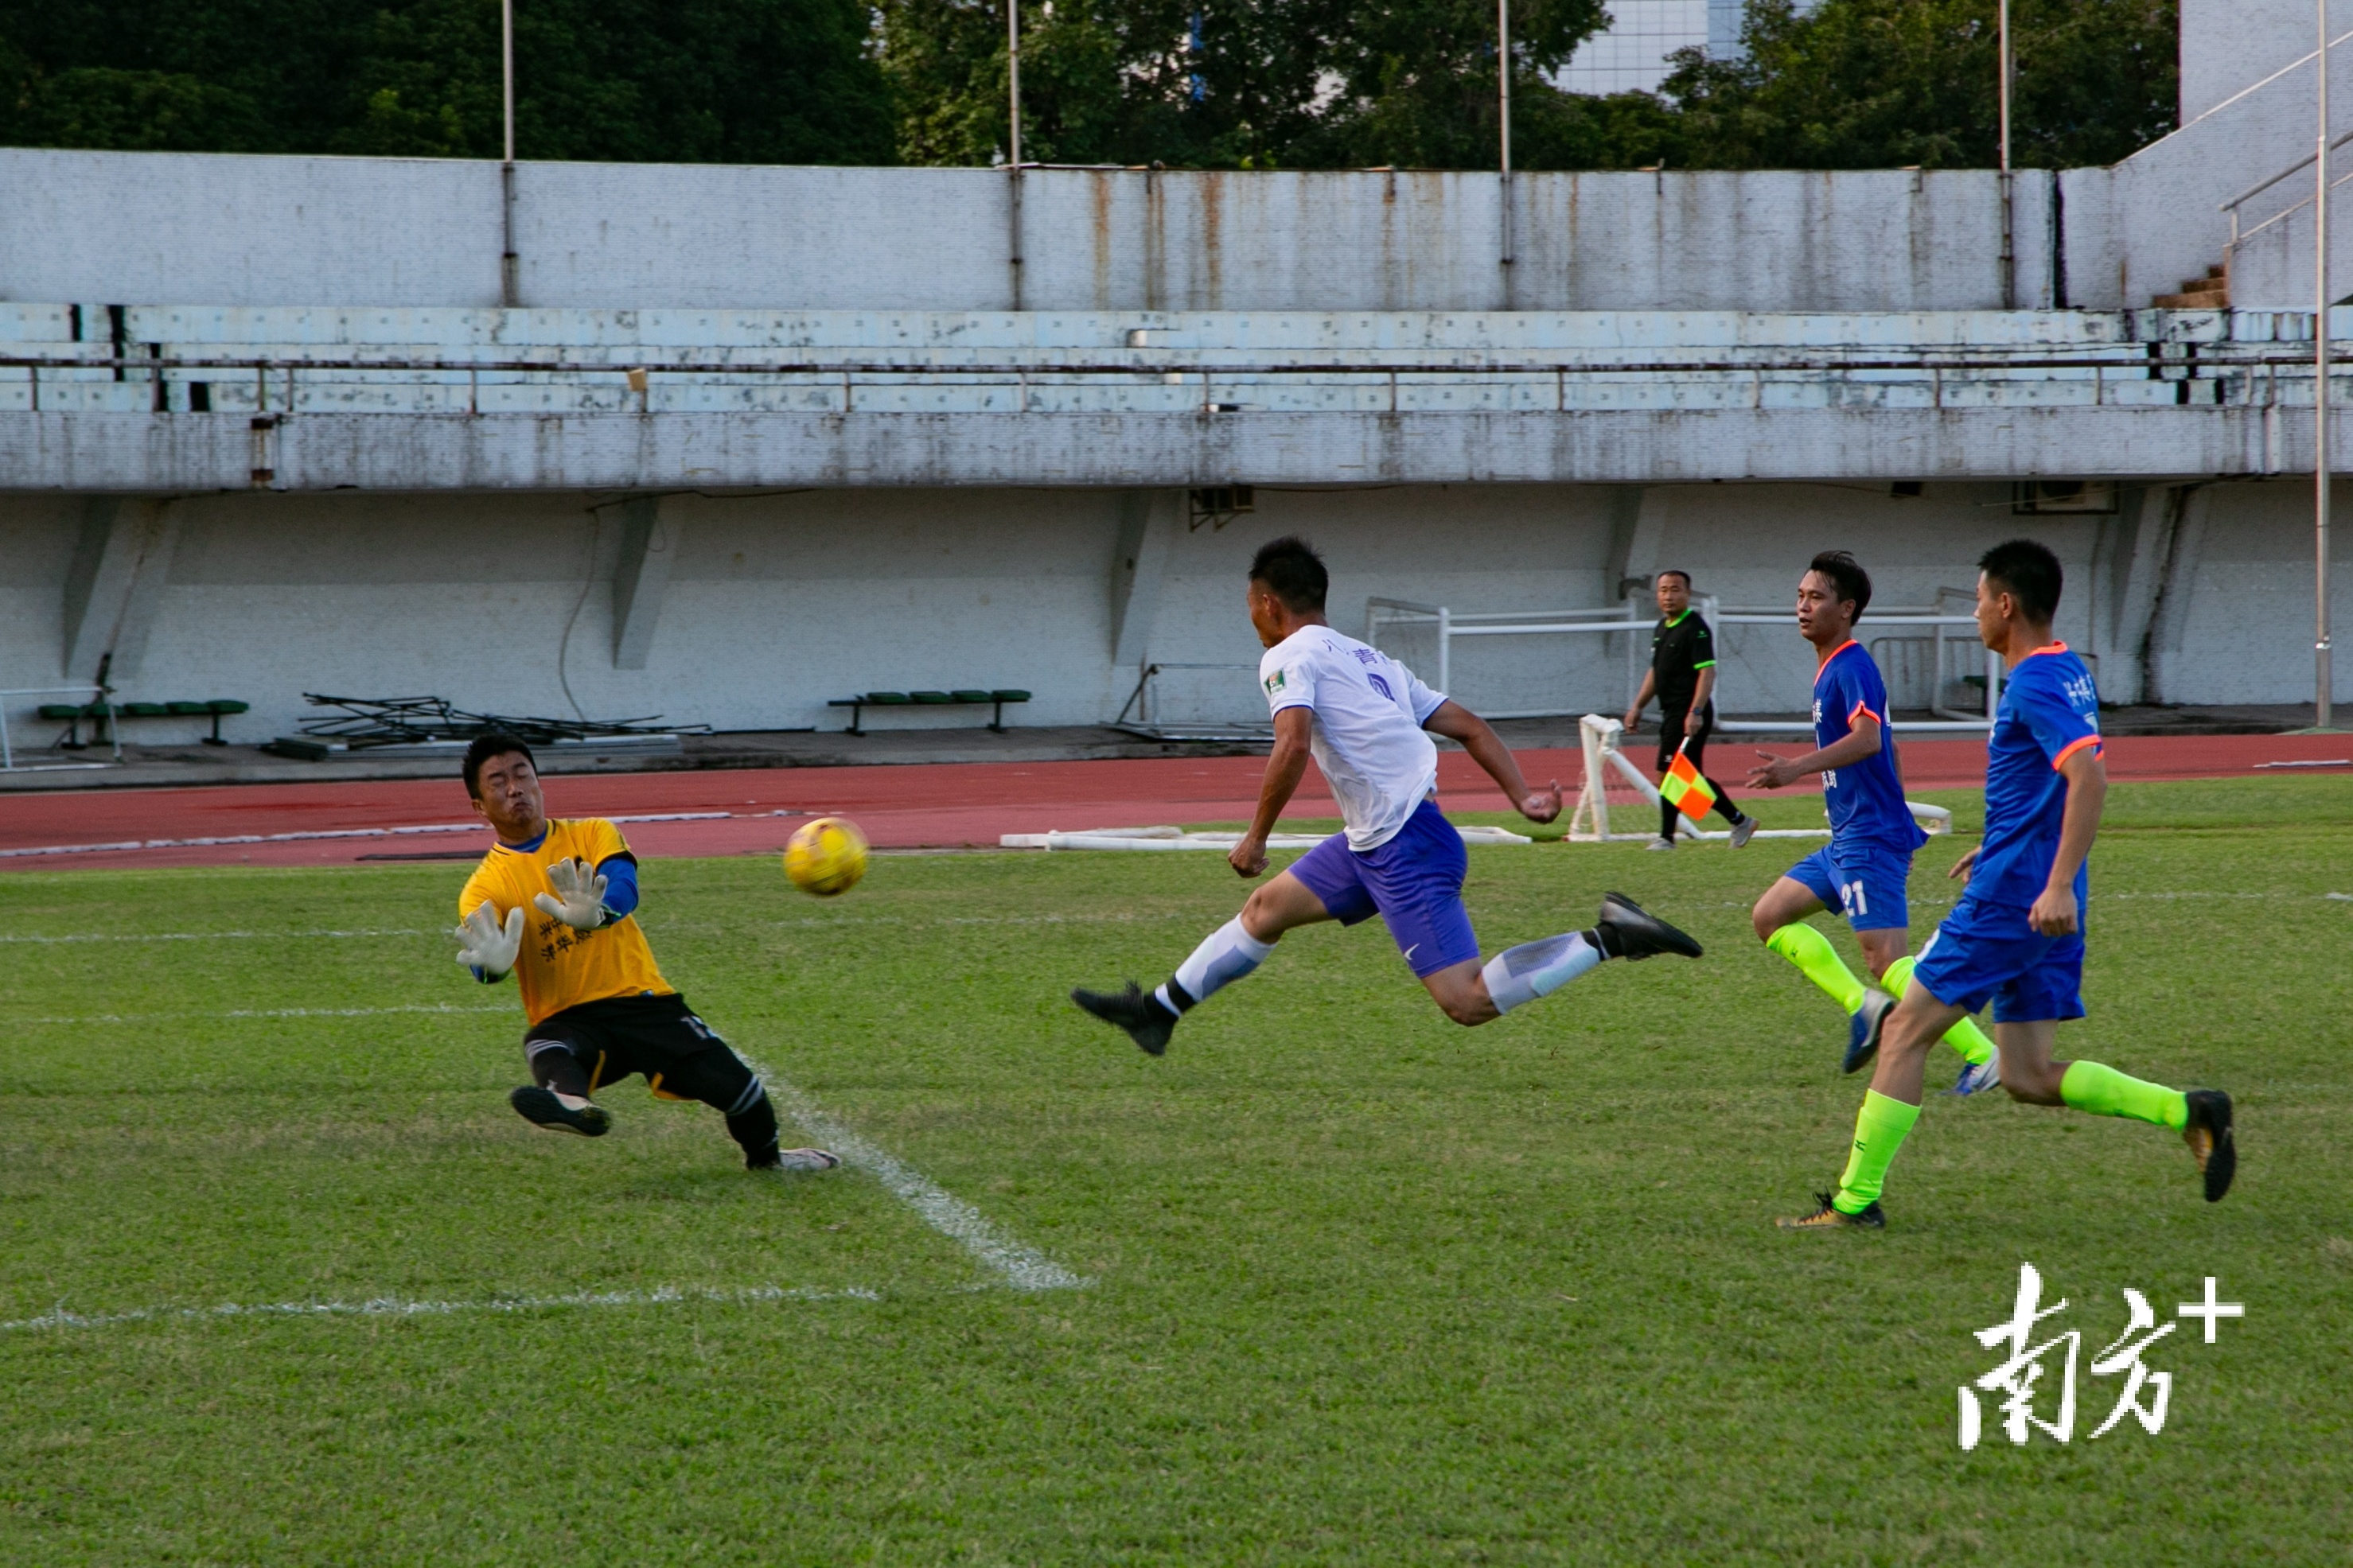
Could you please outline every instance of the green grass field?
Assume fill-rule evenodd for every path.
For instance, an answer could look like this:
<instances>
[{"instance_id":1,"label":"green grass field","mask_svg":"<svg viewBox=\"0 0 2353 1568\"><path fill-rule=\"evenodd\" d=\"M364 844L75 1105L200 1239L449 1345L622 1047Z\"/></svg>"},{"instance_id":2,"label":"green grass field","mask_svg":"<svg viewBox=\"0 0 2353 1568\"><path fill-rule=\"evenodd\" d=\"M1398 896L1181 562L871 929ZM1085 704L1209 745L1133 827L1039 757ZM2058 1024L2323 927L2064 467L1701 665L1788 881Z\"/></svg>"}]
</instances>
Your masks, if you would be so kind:
<instances>
[{"instance_id":1,"label":"green grass field","mask_svg":"<svg viewBox=\"0 0 2353 1568\"><path fill-rule=\"evenodd\" d=\"M2237 1192L2210 1208L2178 1139L2155 1128L1983 1100L1933 1101L1891 1178L1885 1234L1788 1237L1770 1228L1837 1174L1862 1085L1835 1073L1843 1021L1746 931L1746 903L1806 845L1646 854L1634 846L1474 849L1468 898L1488 949L1588 922L1599 893L1622 887L1705 940L1706 960L1609 965L1551 1000L1475 1032L1442 1021L1377 926L1297 933L1257 975L1194 1014L1156 1062L1068 1005L1071 984L1161 978L1241 890L1208 855L889 856L838 902L796 895L766 859L649 863L645 921L669 973L712 1024L840 1121L1089 1283L1019 1291L860 1169L783 1180L747 1177L712 1111L608 1090L617 1131L596 1144L534 1132L503 1102L521 1075L514 992L474 985L443 934L463 866L0 877L0 1563L10 1564L1204 1563L2339 1563L2353 1556L2353 784L2297 780L2119 787L2095 863L2088 1020L2065 1031L2069 1054L2238 1097L2243 1163ZM2075 1441L1957 1447L1956 1388L1995 1364L1971 1334L2005 1318L2024 1260L2084 1336ZM2210 1274L2247 1312L2209 1346L2188 1322L2146 1358L2175 1377L2166 1430L2088 1439L2120 1383L2087 1373L2138 1288L2168 1322ZM1915 872L1915 942L1950 899L1940 839ZM374 1312L218 1314L206 1308L373 1303Z\"/></svg>"}]
</instances>

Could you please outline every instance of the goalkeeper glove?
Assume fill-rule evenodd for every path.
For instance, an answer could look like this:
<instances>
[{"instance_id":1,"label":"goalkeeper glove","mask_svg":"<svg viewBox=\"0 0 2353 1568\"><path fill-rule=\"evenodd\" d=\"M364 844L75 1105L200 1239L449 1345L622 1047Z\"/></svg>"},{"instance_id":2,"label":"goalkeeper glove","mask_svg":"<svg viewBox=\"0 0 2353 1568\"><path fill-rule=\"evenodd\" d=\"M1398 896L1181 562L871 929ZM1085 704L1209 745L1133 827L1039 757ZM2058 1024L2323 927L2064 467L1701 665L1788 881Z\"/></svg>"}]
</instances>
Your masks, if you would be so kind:
<instances>
[{"instance_id":1,"label":"goalkeeper glove","mask_svg":"<svg viewBox=\"0 0 2353 1568\"><path fill-rule=\"evenodd\" d=\"M517 960L526 923L526 915L520 906L510 910L501 927L494 903L485 900L464 918L455 932L461 944L456 962L470 968L485 983L497 981L512 969Z\"/></svg>"},{"instance_id":2,"label":"goalkeeper glove","mask_svg":"<svg viewBox=\"0 0 2353 1568\"><path fill-rule=\"evenodd\" d=\"M533 894L533 903L540 911L582 931L595 931L607 923L608 916L602 902L608 879L596 873L586 860L565 858L554 863L548 867L548 879L554 891Z\"/></svg>"}]
</instances>

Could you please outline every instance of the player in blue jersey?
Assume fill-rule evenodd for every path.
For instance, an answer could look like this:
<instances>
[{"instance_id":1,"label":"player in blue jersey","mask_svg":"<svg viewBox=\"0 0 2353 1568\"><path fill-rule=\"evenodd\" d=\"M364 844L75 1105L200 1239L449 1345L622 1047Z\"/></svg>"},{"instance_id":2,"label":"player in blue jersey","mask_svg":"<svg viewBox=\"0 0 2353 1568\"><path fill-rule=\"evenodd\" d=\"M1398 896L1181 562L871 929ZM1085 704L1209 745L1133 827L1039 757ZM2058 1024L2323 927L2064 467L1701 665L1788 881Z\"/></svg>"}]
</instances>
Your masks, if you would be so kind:
<instances>
[{"instance_id":1,"label":"player in blue jersey","mask_svg":"<svg viewBox=\"0 0 2353 1568\"><path fill-rule=\"evenodd\" d=\"M1930 1045L1959 1017L1991 1000L2000 1047L2000 1080L2014 1100L2144 1121L2182 1132L2200 1170L2206 1201L2220 1201L2231 1185L2236 1163L2231 1098L2217 1089L2178 1091L2091 1062L2053 1060L2057 1024L2084 1016L2081 994L2088 858L2107 790L2094 681L2081 660L2051 636L2063 576L2057 558L2041 543L2021 539L1998 546L1981 558L1976 613L1982 641L2002 656L2009 673L1989 741L1984 838L1954 871L1969 879L1964 896L1927 943L1900 1000L1880 1026L1873 1080L1861 1110L1850 1158L1836 1193L1820 1194L1816 1212L1778 1223L1794 1229L1879 1228L1885 1223L1878 1199L1889 1164L1919 1113L1925 1058Z\"/></svg>"},{"instance_id":2,"label":"player in blue jersey","mask_svg":"<svg viewBox=\"0 0 2353 1568\"><path fill-rule=\"evenodd\" d=\"M1870 576L1848 552L1835 551L1817 554L1798 587L1797 625L1818 656L1811 710L1817 750L1798 758L1765 757L1748 776L1751 785L1776 790L1811 773L1820 773L1832 840L1779 878L1753 908L1753 929L1768 949L1786 958L1850 1014L1845 1070L1852 1073L1870 1060L1869 1042L1909 976L1907 885L1913 854L1926 840L1905 799L1886 689L1872 655L1851 635L1873 596ZM1946 1037L1966 1061L1955 1092L1969 1094L1997 1080L1996 1046L1966 1017ZM1872 975L1888 989L1871 988L1852 973L1807 917L1824 909L1838 910L1849 923Z\"/></svg>"},{"instance_id":3,"label":"player in blue jersey","mask_svg":"<svg viewBox=\"0 0 2353 1568\"><path fill-rule=\"evenodd\" d=\"M1532 791L1512 754L1483 720L1427 687L1388 655L1332 629L1324 616L1329 575L1306 542L1284 537L1261 549L1249 570L1248 613L1264 648L1260 679L1272 712L1276 735L1254 820L1228 858L1239 875L1256 879L1267 867L1266 841L1314 756L1333 792L1346 826L1251 893L1240 915L1209 934L1164 984L1148 993L1131 982L1122 993L1072 992L1081 1008L1124 1029L1149 1055L1162 1054L1179 1018L1220 988L1254 972L1286 931L1330 920L1354 925L1380 913L1412 971L1451 1020L1472 1026L1551 993L1610 958L1641 959L1662 952L1700 957L1698 943L1615 892L1605 897L1596 926L1512 947L1483 964L1461 894L1468 862L1461 835L1438 811L1436 733L1459 742L1527 819L1548 823L1562 808L1557 784Z\"/></svg>"}]
</instances>

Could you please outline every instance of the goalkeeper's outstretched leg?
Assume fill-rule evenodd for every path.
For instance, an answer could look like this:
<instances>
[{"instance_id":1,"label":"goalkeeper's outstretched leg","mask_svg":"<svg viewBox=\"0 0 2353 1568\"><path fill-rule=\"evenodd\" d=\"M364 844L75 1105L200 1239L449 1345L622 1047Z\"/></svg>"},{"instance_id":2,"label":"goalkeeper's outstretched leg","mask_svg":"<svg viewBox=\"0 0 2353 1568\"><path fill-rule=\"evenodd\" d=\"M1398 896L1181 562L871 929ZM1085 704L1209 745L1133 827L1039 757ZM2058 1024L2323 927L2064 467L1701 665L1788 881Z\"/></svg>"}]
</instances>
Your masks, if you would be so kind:
<instances>
[{"instance_id":1,"label":"goalkeeper's outstretched leg","mask_svg":"<svg viewBox=\"0 0 2353 1568\"><path fill-rule=\"evenodd\" d=\"M525 1049L534 1081L510 1096L518 1112L540 1126L596 1136L610 1128L610 1115L592 1099L596 1091L631 1075L643 1075L656 1098L702 1102L720 1111L749 1169L825 1170L840 1162L823 1149L781 1149L777 1117L759 1076L677 995L607 998L567 1009L528 1030Z\"/></svg>"}]
</instances>

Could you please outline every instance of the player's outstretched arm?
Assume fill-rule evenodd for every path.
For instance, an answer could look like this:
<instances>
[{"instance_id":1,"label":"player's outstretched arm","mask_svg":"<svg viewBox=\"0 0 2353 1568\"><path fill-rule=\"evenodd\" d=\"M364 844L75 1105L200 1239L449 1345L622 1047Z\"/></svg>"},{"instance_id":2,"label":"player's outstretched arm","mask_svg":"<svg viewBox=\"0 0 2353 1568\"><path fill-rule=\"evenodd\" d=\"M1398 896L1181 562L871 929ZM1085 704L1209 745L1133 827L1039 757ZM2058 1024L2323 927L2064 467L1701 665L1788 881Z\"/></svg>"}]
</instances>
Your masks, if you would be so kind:
<instances>
[{"instance_id":1,"label":"player's outstretched arm","mask_svg":"<svg viewBox=\"0 0 2353 1568\"><path fill-rule=\"evenodd\" d=\"M1796 758L1784 758L1760 749L1757 754L1765 761L1751 768L1747 782L1751 788L1778 789L1806 775L1853 765L1878 752L1882 731L1877 720L1865 712L1849 733L1831 745Z\"/></svg>"},{"instance_id":2,"label":"player's outstretched arm","mask_svg":"<svg viewBox=\"0 0 2353 1568\"><path fill-rule=\"evenodd\" d=\"M1275 741L1262 782L1261 798L1250 826L1229 855L1229 864L1244 878L1253 878L1264 872L1267 862L1265 845L1280 816L1302 781L1309 760L1314 710L1302 705L1282 709L1273 715Z\"/></svg>"},{"instance_id":3,"label":"player's outstretched arm","mask_svg":"<svg viewBox=\"0 0 2353 1568\"><path fill-rule=\"evenodd\" d=\"M1523 816L1536 823L1548 823L1558 816L1563 802L1556 779L1541 790L1530 789L1513 754L1484 720L1449 699L1423 721L1423 729L1457 742L1495 783Z\"/></svg>"},{"instance_id":4,"label":"player's outstretched arm","mask_svg":"<svg viewBox=\"0 0 2353 1568\"><path fill-rule=\"evenodd\" d=\"M511 910L501 925L495 904L486 900L464 917L455 932L461 945L455 961L471 970L483 983L495 983L513 968L518 958L527 917L520 905Z\"/></svg>"}]
</instances>

